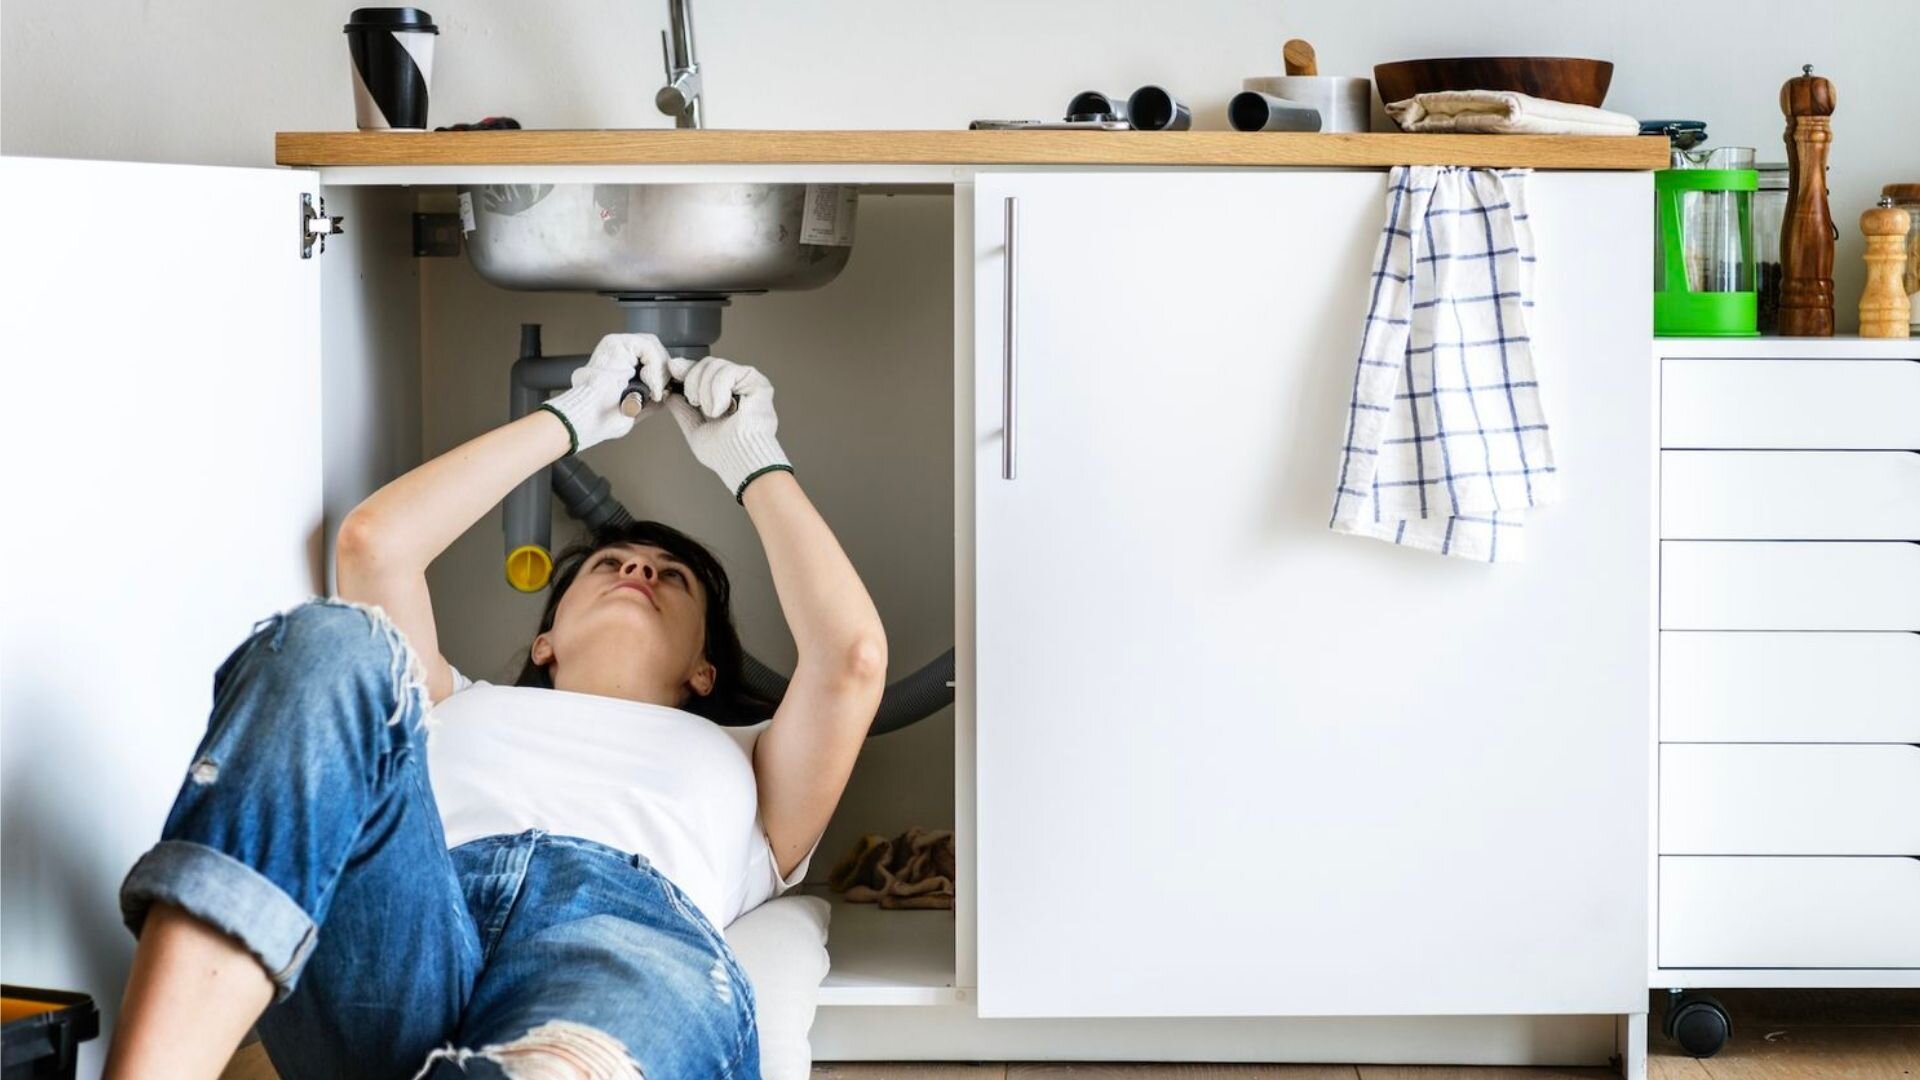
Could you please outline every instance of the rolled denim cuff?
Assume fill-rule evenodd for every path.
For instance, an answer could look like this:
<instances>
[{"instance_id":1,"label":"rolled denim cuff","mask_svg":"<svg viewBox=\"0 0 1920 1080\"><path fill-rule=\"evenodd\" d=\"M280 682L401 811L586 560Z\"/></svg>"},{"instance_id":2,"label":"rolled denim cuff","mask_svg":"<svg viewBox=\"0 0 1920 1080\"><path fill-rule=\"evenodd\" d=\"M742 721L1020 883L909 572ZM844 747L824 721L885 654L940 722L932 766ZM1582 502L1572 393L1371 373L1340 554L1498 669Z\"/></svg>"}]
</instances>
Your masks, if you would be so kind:
<instances>
[{"instance_id":1,"label":"rolled denim cuff","mask_svg":"<svg viewBox=\"0 0 1920 1080\"><path fill-rule=\"evenodd\" d=\"M189 841L164 839L139 858L120 888L120 904L125 925L138 938L151 904L156 900L170 903L238 940L258 959L275 985L275 1004L290 996L317 939L318 925L285 891L251 867L214 848Z\"/></svg>"}]
</instances>

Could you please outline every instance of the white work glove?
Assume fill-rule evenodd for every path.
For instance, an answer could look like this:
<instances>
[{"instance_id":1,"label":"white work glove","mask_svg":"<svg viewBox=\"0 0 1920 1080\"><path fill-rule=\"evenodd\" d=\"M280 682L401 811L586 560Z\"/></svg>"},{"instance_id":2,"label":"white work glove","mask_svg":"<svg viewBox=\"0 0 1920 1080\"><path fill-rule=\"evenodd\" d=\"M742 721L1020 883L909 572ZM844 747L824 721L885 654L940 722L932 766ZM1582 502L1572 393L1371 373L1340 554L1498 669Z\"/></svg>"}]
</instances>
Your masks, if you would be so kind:
<instances>
[{"instance_id":1,"label":"white work glove","mask_svg":"<svg viewBox=\"0 0 1920 1080\"><path fill-rule=\"evenodd\" d=\"M739 503L744 501L744 491L752 480L772 470L793 470L775 436L778 421L773 407L774 387L757 369L711 355L695 362L674 356L669 362L669 373L683 383L682 396L668 397L667 404L697 459L717 474Z\"/></svg>"},{"instance_id":2,"label":"white work glove","mask_svg":"<svg viewBox=\"0 0 1920 1080\"><path fill-rule=\"evenodd\" d=\"M558 416L569 431L571 455L603 441L627 435L637 421L663 408L659 403L666 395L670 355L656 335L645 333L607 334L596 346L588 362L571 372L571 388L551 397L540 406ZM619 406L637 370L646 390L644 403L637 416L627 416Z\"/></svg>"}]
</instances>

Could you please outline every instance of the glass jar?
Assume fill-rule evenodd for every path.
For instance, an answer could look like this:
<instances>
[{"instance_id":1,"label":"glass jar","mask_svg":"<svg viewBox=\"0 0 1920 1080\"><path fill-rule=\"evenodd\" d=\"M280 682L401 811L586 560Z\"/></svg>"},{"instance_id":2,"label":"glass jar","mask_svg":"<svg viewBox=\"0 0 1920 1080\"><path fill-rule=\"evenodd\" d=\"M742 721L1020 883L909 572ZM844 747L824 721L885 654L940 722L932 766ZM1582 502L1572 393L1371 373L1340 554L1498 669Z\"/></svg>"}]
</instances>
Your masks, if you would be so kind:
<instances>
[{"instance_id":1,"label":"glass jar","mask_svg":"<svg viewBox=\"0 0 1920 1080\"><path fill-rule=\"evenodd\" d=\"M1885 184L1881 194L1892 199L1896 207L1906 210L1909 215L1909 230L1906 242L1903 283L1910 300L1910 325L1916 333L1920 333L1920 183Z\"/></svg>"},{"instance_id":2,"label":"glass jar","mask_svg":"<svg viewBox=\"0 0 1920 1080\"><path fill-rule=\"evenodd\" d=\"M1757 165L1758 185L1752 204L1752 221L1757 283L1757 328L1762 335L1778 334L1780 296L1782 279L1781 241L1788 196L1789 168L1787 164L1770 162Z\"/></svg>"},{"instance_id":3,"label":"glass jar","mask_svg":"<svg viewBox=\"0 0 1920 1080\"><path fill-rule=\"evenodd\" d=\"M1657 248L1654 268L1654 328L1656 336L1757 336L1757 304L1751 208L1758 177L1753 168L1688 168L1661 170L1654 173Z\"/></svg>"}]
</instances>

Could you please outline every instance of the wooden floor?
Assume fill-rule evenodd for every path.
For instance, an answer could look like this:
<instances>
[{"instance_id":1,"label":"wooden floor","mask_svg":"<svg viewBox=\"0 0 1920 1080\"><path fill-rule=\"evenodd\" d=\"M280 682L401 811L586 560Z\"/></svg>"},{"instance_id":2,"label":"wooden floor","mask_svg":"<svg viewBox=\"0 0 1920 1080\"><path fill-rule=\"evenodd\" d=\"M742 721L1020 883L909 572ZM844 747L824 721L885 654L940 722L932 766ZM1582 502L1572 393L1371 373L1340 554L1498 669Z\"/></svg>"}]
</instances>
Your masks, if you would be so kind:
<instances>
[{"instance_id":1,"label":"wooden floor","mask_svg":"<svg viewBox=\"0 0 1920 1080\"><path fill-rule=\"evenodd\" d=\"M1666 994L1652 996L1650 1080L1920 1080L1920 991L1767 991L1723 991L1713 995L1729 1008L1734 1027L1734 1040L1714 1058L1698 1060L1682 1055L1657 1034ZM814 1080L1576 1080L1598 1080L1616 1075L1608 1069L1342 1065L1269 1065L822 1063L815 1066ZM273 1072L257 1042L242 1048L222 1080L272 1080Z\"/></svg>"},{"instance_id":2,"label":"wooden floor","mask_svg":"<svg viewBox=\"0 0 1920 1080\"><path fill-rule=\"evenodd\" d=\"M1727 1006L1734 1022L1733 1040L1717 1055L1706 1060L1685 1057L1658 1035L1666 994L1652 996L1649 1080L1920 1080L1920 991L1767 991L1720 991L1713 995ZM823 1063L815 1066L814 1080L1575 1080L1596 1080L1617 1075L1606 1069L1337 1065L1264 1065Z\"/></svg>"}]
</instances>

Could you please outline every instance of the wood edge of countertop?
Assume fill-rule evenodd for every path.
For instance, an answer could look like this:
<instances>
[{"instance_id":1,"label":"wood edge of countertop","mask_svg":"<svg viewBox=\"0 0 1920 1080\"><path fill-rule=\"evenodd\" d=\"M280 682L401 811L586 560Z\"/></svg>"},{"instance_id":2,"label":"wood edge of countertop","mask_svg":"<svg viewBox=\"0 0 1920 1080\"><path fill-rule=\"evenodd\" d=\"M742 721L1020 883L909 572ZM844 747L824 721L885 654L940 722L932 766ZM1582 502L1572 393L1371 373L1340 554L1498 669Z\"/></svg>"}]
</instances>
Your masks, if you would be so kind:
<instances>
[{"instance_id":1,"label":"wood edge of countertop","mask_svg":"<svg viewBox=\"0 0 1920 1080\"><path fill-rule=\"evenodd\" d=\"M1584 170L1654 170L1668 166L1668 140L1662 136L1566 136L1373 133L1219 132L884 130L830 131L632 129L628 130L523 130L456 132L280 132L275 135L275 162L284 166L598 165L695 164L730 165L809 164L990 166L995 165L1062 165L1380 167L1405 164Z\"/></svg>"}]
</instances>

